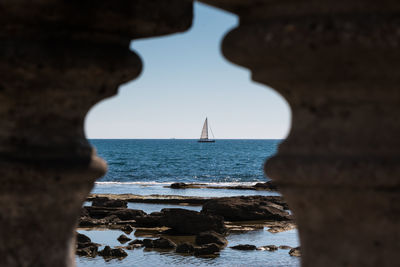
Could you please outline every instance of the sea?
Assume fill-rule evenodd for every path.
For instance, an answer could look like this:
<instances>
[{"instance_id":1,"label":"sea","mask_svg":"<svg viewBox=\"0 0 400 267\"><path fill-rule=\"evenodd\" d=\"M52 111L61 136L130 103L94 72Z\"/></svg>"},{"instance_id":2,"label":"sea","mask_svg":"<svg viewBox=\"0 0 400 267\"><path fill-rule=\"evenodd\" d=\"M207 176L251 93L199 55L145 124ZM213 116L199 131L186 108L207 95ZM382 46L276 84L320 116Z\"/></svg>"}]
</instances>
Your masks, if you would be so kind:
<instances>
[{"instance_id":1,"label":"sea","mask_svg":"<svg viewBox=\"0 0 400 267\"><path fill-rule=\"evenodd\" d=\"M107 161L108 173L97 181L91 193L98 193L152 195L152 194L215 197L249 195L280 195L276 192L245 190L219 189L172 189L167 187L172 183L177 182L206 184L216 186L245 185L252 185L258 182L264 182L270 179L263 174L263 166L266 160L275 154L282 140L218 140L214 143L198 143L197 140L181 139L93 139L89 141L96 149L98 155ZM171 252L147 251L143 249L127 250L128 256L121 260L114 259L106 262L102 257L91 258L76 257L78 267L95 266L121 267L130 266L155 266L159 267L168 266L241 266L253 267L264 266L299 266L299 258L290 256L287 250L279 250L274 252L264 251L239 251L228 248L238 244L252 244L257 246L272 245L288 245L294 247L299 245L298 235L296 230L273 234L264 229L227 236L229 246L220 252L220 256L215 258L202 258L191 256L185 256ZM116 230L78 230L82 233L90 237L92 241L102 245L119 246L117 238L123 232ZM129 203L128 207L143 210L148 213L166 208L183 206L161 204ZM184 206L183 208L200 211L202 207L196 206ZM132 232L129 237L133 239L140 239L144 238Z\"/></svg>"}]
</instances>

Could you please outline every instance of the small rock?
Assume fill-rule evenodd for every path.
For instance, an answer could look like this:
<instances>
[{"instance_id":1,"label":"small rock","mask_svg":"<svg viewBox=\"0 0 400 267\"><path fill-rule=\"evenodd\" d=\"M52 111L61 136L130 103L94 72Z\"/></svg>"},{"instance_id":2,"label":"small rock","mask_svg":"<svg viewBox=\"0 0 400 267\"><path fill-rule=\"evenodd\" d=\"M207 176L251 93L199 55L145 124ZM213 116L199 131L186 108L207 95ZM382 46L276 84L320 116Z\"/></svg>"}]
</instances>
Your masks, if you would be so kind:
<instances>
[{"instance_id":1,"label":"small rock","mask_svg":"<svg viewBox=\"0 0 400 267\"><path fill-rule=\"evenodd\" d=\"M210 255L214 255L220 251L220 247L216 244L212 244L207 244L200 247L194 249L194 254L195 256Z\"/></svg>"},{"instance_id":2,"label":"small rock","mask_svg":"<svg viewBox=\"0 0 400 267\"><path fill-rule=\"evenodd\" d=\"M121 248L112 249L108 246L106 246L103 250L98 252L98 254L104 257L109 258L123 258L127 256L128 254Z\"/></svg>"},{"instance_id":3,"label":"small rock","mask_svg":"<svg viewBox=\"0 0 400 267\"><path fill-rule=\"evenodd\" d=\"M181 243L183 244L179 244L176 248L176 252L179 253L190 253L194 252L194 246L192 244L188 243Z\"/></svg>"},{"instance_id":4,"label":"small rock","mask_svg":"<svg viewBox=\"0 0 400 267\"><path fill-rule=\"evenodd\" d=\"M276 190L278 189L275 183L271 181L267 181L269 182L261 183L257 183L253 186L257 189L263 189L272 190Z\"/></svg>"},{"instance_id":5,"label":"small rock","mask_svg":"<svg viewBox=\"0 0 400 267\"><path fill-rule=\"evenodd\" d=\"M206 231L208 232L203 232L196 236L195 241L197 245L202 245L207 244L214 243L220 246L226 246L228 242L227 241L223 236L213 231Z\"/></svg>"},{"instance_id":6,"label":"small rock","mask_svg":"<svg viewBox=\"0 0 400 267\"><path fill-rule=\"evenodd\" d=\"M135 229L133 227L129 225L126 225L121 228L121 229L124 233L129 234Z\"/></svg>"},{"instance_id":7,"label":"small rock","mask_svg":"<svg viewBox=\"0 0 400 267\"><path fill-rule=\"evenodd\" d=\"M91 239L90 238L83 234L77 233L77 243L90 243L91 241Z\"/></svg>"},{"instance_id":8,"label":"small rock","mask_svg":"<svg viewBox=\"0 0 400 267\"><path fill-rule=\"evenodd\" d=\"M266 246L262 246L257 248L257 250L273 251L279 250L278 249L278 247L274 245L268 245Z\"/></svg>"},{"instance_id":9,"label":"small rock","mask_svg":"<svg viewBox=\"0 0 400 267\"><path fill-rule=\"evenodd\" d=\"M136 220L136 218L147 215L144 211L140 210L132 209L120 209L113 212L111 214L116 216L121 220L125 220L123 221L130 220Z\"/></svg>"},{"instance_id":10,"label":"small rock","mask_svg":"<svg viewBox=\"0 0 400 267\"><path fill-rule=\"evenodd\" d=\"M235 246L230 247L231 249L240 250L255 250L258 248L254 245L244 244L240 244Z\"/></svg>"},{"instance_id":11,"label":"small rock","mask_svg":"<svg viewBox=\"0 0 400 267\"><path fill-rule=\"evenodd\" d=\"M285 245L281 245L280 244L279 249L284 249L284 250L288 249L292 249L292 247L290 246Z\"/></svg>"},{"instance_id":12,"label":"small rock","mask_svg":"<svg viewBox=\"0 0 400 267\"><path fill-rule=\"evenodd\" d=\"M300 247L298 247L290 249L289 254L291 256L299 257L301 256Z\"/></svg>"},{"instance_id":13,"label":"small rock","mask_svg":"<svg viewBox=\"0 0 400 267\"><path fill-rule=\"evenodd\" d=\"M98 251L98 247L96 246L88 246L86 247L77 249L76 251L76 255L81 256L91 257L95 257L96 256Z\"/></svg>"},{"instance_id":14,"label":"small rock","mask_svg":"<svg viewBox=\"0 0 400 267\"><path fill-rule=\"evenodd\" d=\"M142 247L144 245L140 244L132 244L125 247L125 248L129 250L131 250Z\"/></svg>"},{"instance_id":15,"label":"small rock","mask_svg":"<svg viewBox=\"0 0 400 267\"><path fill-rule=\"evenodd\" d=\"M172 183L170 186L170 188L177 189L185 189L187 186L187 184L180 182L176 183Z\"/></svg>"},{"instance_id":16,"label":"small rock","mask_svg":"<svg viewBox=\"0 0 400 267\"><path fill-rule=\"evenodd\" d=\"M127 236L122 234L123 235L121 235L116 239L121 243L125 243L130 240L132 239L128 237Z\"/></svg>"},{"instance_id":17,"label":"small rock","mask_svg":"<svg viewBox=\"0 0 400 267\"><path fill-rule=\"evenodd\" d=\"M92 206L101 207L116 207L127 208L127 201L123 200L113 200L106 197L97 197L92 200Z\"/></svg>"},{"instance_id":18,"label":"small rock","mask_svg":"<svg viewBox=\"0 0 400 267\"><path fill-rule=\"evenodd\" d=\"M143 240L136 239L128 243L128 245L134 245L138 244L143 245Z\"/></svg>"}]
</instances>

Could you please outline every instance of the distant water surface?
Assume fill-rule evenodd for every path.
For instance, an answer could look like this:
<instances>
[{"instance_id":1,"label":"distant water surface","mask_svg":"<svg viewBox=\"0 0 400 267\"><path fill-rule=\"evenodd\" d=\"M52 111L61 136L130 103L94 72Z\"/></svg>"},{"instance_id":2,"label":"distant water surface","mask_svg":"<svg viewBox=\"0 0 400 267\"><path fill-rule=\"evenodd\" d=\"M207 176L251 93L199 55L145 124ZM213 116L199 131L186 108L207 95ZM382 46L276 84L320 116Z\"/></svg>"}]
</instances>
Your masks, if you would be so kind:
<instances>
[{"instance_id":1,"label":"distant water surface","mask_svg":"<svg viewBox=\"0 0 400 267\"><path fill-rule=\"evenodd\" d=\"M125 182L158 183L182 182L191 183L241 183L263 181L267 180L263 173L263 165L266 159L274 155L281 140L218 140L214 143L199 143L195 140L163 139L164 140L128 139L115 140L111 139L94 139L89 141L96 147L98 155L107 161L109 168L107 174L98 182Z\"/></svg>"}]
</instances>

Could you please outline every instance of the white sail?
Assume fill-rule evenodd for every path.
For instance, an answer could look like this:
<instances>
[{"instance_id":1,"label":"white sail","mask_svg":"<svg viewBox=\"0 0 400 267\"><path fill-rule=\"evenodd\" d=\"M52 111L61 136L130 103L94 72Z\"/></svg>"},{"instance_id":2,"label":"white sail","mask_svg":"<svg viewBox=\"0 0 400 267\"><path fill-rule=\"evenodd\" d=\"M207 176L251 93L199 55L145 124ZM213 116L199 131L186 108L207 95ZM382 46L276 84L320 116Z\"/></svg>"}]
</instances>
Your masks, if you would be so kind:
<instances>
[{"instance_id":1,"label":"white sail","mask_svg":"<svg viewBox=\"0 0 400 267\"><path fill-rule=\"evenodd\" d=\"M206 117L201 134L200 140L208 139L208 122Z\"/></svg>"}]
</instances>

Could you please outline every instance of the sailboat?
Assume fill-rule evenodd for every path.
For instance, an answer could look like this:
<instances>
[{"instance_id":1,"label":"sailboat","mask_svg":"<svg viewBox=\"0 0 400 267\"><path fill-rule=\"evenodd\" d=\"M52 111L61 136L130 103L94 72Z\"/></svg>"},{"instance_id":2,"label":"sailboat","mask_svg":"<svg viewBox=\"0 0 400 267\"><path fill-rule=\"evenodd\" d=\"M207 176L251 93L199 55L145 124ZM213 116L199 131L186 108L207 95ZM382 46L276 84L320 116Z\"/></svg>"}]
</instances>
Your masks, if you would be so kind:
<instances>
[{"instance_id":1,"label":"sailboat","mask_svg":"<svg viewBox=\"0 0 400 267\"><path fill-rule=\"evenodd\" d=\"M208 121L207 117L206 117L202 130L200 140L199 138L198 142L207 143L212 143L216 141L212 139L210 139L208 137ZM211 131L212 133L212 130ZM214 135L213 136L214 138Z\"/></svg>"}]
</instances>

